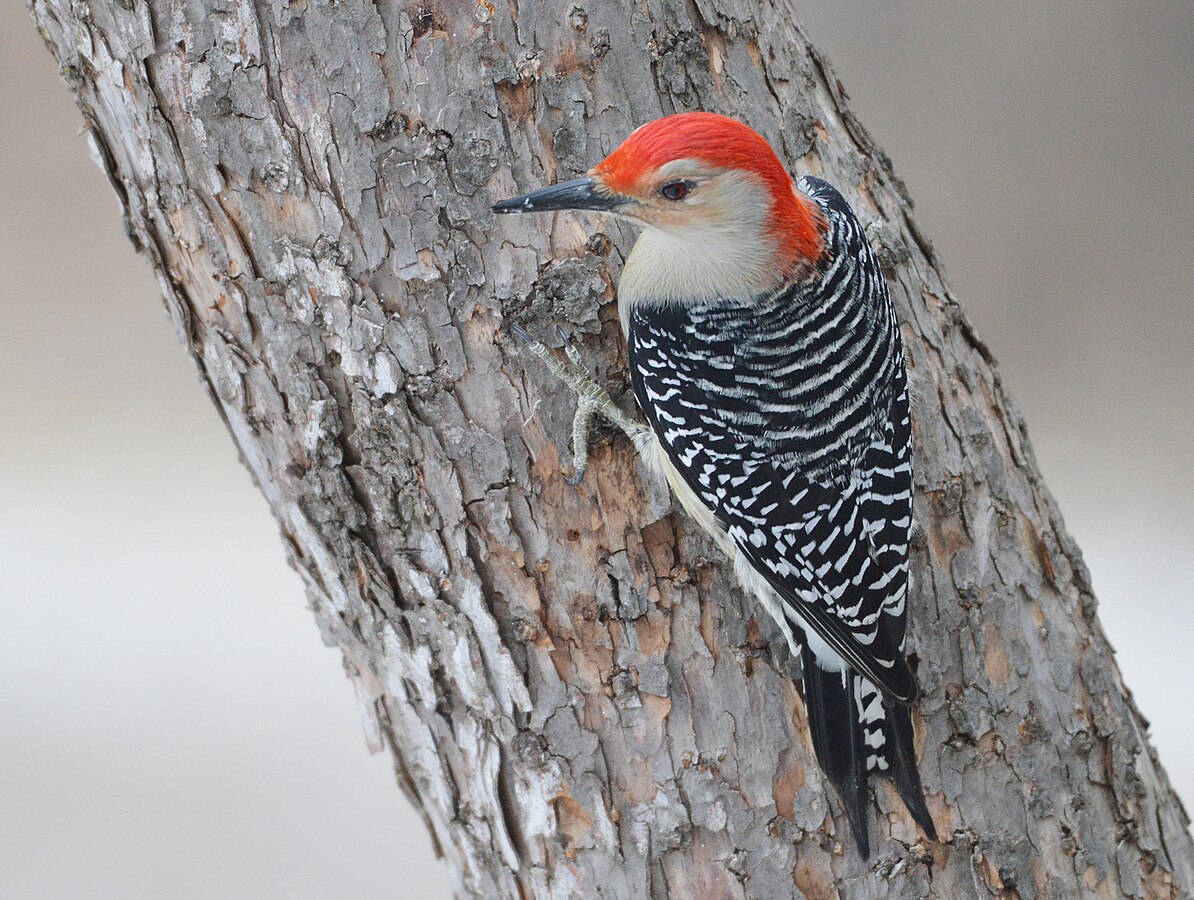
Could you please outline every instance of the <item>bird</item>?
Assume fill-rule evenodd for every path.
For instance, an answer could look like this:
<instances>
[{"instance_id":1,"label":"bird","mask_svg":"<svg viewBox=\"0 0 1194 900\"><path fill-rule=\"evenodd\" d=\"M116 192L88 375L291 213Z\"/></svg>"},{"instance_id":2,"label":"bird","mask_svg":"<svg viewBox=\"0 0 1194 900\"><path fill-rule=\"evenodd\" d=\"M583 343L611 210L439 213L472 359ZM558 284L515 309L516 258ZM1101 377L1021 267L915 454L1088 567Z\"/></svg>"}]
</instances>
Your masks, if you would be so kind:
<instances>
[{"instance_id":1,"label":"bird","mask_svg":"<svg viewBox=\"0 0 1194 900\"><path fill-rule=\"evenodd\" d=\"M862 225L840 191L811 174L795 180L766 140L743 122L711 112L684 112L642 124L586 175L496 202L495 214L584 210L613 215L643 229L623 265L617 291L632 393L646 424L623 412L591 374L562 330L563 358L517 324L513 329L579 397L574 427L574 484L584 476L591 419L599 413L625 432L651 468L665 478L682 508L722 548L743 588L774 619L800 667L806 715L814 757L839 796L860 856L870 858L867 810L871 777L891 778L909 814L931 840L937 839L917 767L911 711L920 689L904 653L908 616L909 546L913 529L912 430L904 346L884 275Z\"/></svg>"}]
</instances>

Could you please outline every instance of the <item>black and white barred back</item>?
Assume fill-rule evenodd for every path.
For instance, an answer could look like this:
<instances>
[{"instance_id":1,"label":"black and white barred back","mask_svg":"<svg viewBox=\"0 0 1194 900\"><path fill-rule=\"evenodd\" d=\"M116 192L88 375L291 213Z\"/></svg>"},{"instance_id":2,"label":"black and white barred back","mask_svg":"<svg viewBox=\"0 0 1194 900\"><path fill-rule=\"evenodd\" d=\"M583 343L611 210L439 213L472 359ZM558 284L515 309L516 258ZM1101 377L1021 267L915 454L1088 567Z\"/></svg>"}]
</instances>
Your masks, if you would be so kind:
<instances>
[{"instance_id":1,"label":"black and white barred back","mask_svg":"<svg viewBox=\"0 0 1194 900\"><path fill-rule=\"evenodd\" d=\"M845 801L860 848L866 849L864 806L868 770L893 776L913 816L932 832L915 767L908 705L918 690L903 655L912 505L911 432L903 344L883 276L861 226L843 197L826 182L806 176L798 184L820 208L827 219L826 253L816 272L763 297L692 304L638 304L631 310L628 341L632 386L638 402L677 471L780 600L776 606L797 634L815 633L804 641L805 694L817 757Z\"/></svg>"}]
</instances>

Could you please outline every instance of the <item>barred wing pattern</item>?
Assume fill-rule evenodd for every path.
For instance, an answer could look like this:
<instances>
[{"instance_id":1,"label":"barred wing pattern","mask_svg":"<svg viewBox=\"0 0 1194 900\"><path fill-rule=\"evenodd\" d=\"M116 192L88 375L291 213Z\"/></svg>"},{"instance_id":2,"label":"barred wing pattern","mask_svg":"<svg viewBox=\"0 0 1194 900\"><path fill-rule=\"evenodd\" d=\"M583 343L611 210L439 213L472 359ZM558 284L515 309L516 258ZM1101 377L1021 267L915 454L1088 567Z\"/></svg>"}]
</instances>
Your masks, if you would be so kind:
<instances>
[{"instance_id":1,"label":"barred wing pattern","mask_svg":"<svg viewBox=\"0 0 1194 900\"><path fill-rule=\"evenodd\" d=\"M764 297L693 305L636 305L631 312L628 345L633 392L674 467L783 601L785 613L803 631L806 627L893 700L910 703L917 689L903 656L908 541L911 527L911 441L903 348L886 285L861 226L840 194L821 179L803 178L799 185L820 207L828 221L827 256L815 274Z\"/></svg>"}]
</instances>

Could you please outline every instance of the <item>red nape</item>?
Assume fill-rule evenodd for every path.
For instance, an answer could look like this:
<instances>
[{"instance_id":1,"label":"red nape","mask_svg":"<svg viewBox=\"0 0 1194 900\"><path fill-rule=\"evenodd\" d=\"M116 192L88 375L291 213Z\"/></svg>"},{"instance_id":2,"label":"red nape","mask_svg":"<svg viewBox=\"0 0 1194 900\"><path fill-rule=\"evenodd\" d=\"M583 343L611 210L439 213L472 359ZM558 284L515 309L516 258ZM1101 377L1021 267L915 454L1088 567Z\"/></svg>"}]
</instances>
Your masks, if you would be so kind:
<instances>
[{"instance_id":1,"label":"red nape","mask_svg":"<svg viewBox=\"0 0 1194 900\"><path fill-rule=\"evenodd\" d=\"M612 190L631 195L641 187L642 180L663 165L678 159L695 159L712 166L745 170L757 174L772 194L772 221L784 256L794 264L817 261L824 251L823 231L824 221L812 203L797 196L791 177L769 144L747 125L725 116L706 112L691 112L671 115L646 123L628 136L623 143L594 168Z\"/></svg>"}]
</instances>

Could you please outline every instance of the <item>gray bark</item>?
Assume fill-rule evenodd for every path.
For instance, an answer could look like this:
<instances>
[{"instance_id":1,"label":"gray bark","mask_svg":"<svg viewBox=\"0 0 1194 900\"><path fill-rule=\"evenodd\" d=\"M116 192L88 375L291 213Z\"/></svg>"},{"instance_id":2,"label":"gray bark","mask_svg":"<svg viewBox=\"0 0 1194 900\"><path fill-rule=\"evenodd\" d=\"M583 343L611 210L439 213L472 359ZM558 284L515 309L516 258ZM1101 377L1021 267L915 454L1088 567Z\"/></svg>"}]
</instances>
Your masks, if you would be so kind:
<instances>
[{"instance_id":1,"label":"gray bark","mask_svg":"<svg viewBox=\"0 0 1194 900\"><path fill-rule=\"evenodd\" d=\"M1087 572L1038 473L1022 420L1001 386L992 357L965 319L890 163L849 111L841 84L782 3L754 0L604 0L580 5L480 0L374 4L361 0L31 0L32 13L80 106L98 156L125 208L128 233L157 271L169 313L277 520L326 642L342 651L374 749L390 748L401 785L423 813L462 895L654 897L1178 897L1194 892L1188 820L1153 752L1097 620ZM625 377L612 285L634 234L607 221L564 215L493 220L491 200L584 171L645 119L698 107L740 116L761 131L797 172L821 175L840 187L875 234L903 323L915 388L919 542L914 548L911 647L925 691L917 723L924 779L942 843L924 843L885 782L875 789L878 849L870 865L860 861L808 746L802 708L776 628L736 587L716 551L645 474L625 439L606 436L580 489L562 482L572 398L507 335L515 321L548 338L555 322L584 337L582 350L613 387Z\"/></svg>"}]
</instances>

